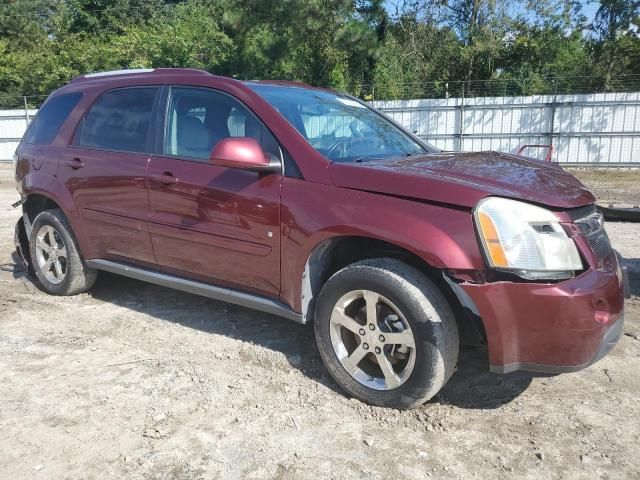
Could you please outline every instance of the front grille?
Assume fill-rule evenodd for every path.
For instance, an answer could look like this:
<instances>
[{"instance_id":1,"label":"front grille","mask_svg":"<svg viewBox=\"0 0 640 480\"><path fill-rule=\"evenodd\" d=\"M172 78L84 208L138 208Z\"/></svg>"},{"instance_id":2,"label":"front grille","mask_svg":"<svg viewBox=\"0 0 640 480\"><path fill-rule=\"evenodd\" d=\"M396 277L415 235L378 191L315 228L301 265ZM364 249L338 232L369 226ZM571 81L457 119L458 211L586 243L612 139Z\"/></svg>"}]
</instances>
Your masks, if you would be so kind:
<instances>
[{"instance_id":1,"label":"front grille","mask_svg":"<svg viewBox=\"0 0 640 480\"><path fill-rule=\"evenodd\" d=\"M594 204L586 206L566 211L567 212L588 242L593 252L599 260L606 258L612 251L612 247L607 234L604 228L604 224L602 215Z\"/></svg>"},{"instance_id":2,"label":"front grille","mask_svg":"<svg viewBox=\"0 0 640 480\"><path fill-rule=\"evenodd\" d=\"M592 215L598 212L595 204L591 204L586 206L573 209L567 211L567 212L574 222L583 219Z\"/></svg>"},{"instance_id":3,"label":"front grille","mask_svg":"<svg viewBox=\"0 0 640 480\"><path fill-rule=\"evenodd\" d=\"M608 236L605 230L602 228L597 231L586 236L587 240L591 247L597 258L601 260L607 257L611 253L612 249Z\"/></svg>"}]
</instances>

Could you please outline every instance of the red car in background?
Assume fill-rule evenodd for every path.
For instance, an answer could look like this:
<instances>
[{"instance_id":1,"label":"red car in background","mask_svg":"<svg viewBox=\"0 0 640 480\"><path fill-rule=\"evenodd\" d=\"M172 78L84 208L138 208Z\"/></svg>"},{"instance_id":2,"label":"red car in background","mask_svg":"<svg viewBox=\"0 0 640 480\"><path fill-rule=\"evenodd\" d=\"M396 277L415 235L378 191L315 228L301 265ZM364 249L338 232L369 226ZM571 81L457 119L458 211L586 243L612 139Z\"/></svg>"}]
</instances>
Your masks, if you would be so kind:
<instances>
[{"instance_id":1,"label":"red car in background","mask_svg":"<svg viewBox=\"0 0 640 480\"><path fill-rule=\"evenodd\" d=\"M624 273L610 244L592 195L579 181L556 165L505 153L444 153L420 140L371 107L348 95L288 82L244 82L185 68L106 72L79 77L49 96L26 133L16 153L16 179L24 213L15 230L18 250L46 292L70 296L90 289L101 269L313 324L320 353L332 377L349 394L374 405L407 408L423 403L438 392L456 370L460 338L473 338L487 344L491 371L503 373L519 370L555 373L582 369L605 355L618 340L623 327Z\"/></svg>"}]
</instances>

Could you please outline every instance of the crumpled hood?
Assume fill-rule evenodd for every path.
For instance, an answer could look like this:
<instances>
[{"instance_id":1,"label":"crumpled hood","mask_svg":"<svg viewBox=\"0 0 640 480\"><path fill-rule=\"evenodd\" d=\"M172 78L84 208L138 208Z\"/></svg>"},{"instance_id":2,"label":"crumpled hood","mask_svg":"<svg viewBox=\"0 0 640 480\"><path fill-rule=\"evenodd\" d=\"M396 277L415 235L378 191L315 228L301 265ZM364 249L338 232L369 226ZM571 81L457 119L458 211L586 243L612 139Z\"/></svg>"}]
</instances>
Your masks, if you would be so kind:
<instances>
[{"instance_id":1,"label":"crumpled hood","mask_svg":"<svg viewBox=\"0 0 640 480\"><path fill-rule=\"evenodd\" d=\"M483 152L475 153L458 152L454 153L439 153L399 159L346 164L334 163L329 167L333 182L338 186L473 208L480 199L490 195L503 196L558 208L573 208L593 203L596 199L575 177L565 171L558 165L505 153L495 152Z\"/></svg>"}]
</instances>

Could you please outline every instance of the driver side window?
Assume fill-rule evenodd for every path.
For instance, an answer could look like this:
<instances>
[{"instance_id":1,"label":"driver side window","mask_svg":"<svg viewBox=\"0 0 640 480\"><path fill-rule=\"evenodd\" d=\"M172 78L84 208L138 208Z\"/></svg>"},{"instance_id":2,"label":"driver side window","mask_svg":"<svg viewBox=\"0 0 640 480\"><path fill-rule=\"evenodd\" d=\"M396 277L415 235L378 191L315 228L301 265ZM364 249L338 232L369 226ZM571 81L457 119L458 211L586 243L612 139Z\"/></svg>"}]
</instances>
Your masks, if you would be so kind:
<instances>
[{"instance_id":1,"label":"driver side window","mask_svg":"<svg viewBox=\"0 0 640 480\"><path fill-rule=\"evenodd\" d=\"M211 151L220 140L232 137L252 137L260 143L265 152L281 157L280 147L277 141L265 126L242 104L228 95L210 89L186 87L175 87L171 89L163 153L205 162L209 159Z\"/></svg>"}]
</instances>

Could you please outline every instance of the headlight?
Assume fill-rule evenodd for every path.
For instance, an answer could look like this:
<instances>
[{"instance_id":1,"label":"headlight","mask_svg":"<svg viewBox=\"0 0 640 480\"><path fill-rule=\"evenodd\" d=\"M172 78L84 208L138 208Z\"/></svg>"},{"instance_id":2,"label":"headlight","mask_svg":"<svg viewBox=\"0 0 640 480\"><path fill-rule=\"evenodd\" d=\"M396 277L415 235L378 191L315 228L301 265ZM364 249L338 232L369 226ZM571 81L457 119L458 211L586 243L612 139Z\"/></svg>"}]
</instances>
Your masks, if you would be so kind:
<instances>
[{"instance_id":1,"label":"headlight","mask_svg":"<svg viewBox=\"0 0 640 480\"><path fill-rule=\"evenodd\" d=\"M551 211L526 203L502 198L492 197L480 202L475 210L475 221L484 250L491 267L503 270L508 270L526 279L555 279L570 278L576 270L583 270L582 261L573 240L568 237L555 215Z\"/></svg>"}]
</instances>

